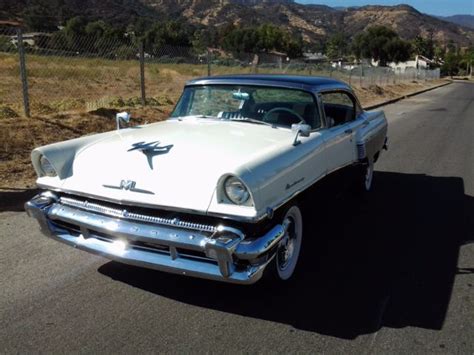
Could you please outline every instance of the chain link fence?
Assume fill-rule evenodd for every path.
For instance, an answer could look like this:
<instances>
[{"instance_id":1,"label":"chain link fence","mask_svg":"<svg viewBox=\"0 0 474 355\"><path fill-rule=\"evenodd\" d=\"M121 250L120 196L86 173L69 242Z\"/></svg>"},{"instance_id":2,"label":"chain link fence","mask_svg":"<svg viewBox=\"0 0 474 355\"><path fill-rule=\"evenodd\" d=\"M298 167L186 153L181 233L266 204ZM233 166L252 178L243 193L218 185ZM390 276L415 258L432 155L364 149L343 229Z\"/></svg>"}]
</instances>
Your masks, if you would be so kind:
<instances>
[{"instance_id":1,"label":"chain link fence","mask_svg":"<svg viewBox=\"0 0 474 355\"><path fill-rule=\"evenodd\" d=\"M57 113L71 111L91 111L106 107L132 107L137 105L160 106L171 105L177 100L186 81L196 77L211 75L255 73L308 75L333 77L358 87L384 86L415 81L439 80L440 70L426 70L407 68L403 71L364 65L334 65L328 62L311 63L304 59L289 59L281 53L247 54L231 55L220 50L197 50L190 47L160 46L147 51L132 36L107 39L86 35L69 38L62 31L53 33L23 33L18 28L0 28L0 118L21 115Z\"/></svg>"}]
</instances>

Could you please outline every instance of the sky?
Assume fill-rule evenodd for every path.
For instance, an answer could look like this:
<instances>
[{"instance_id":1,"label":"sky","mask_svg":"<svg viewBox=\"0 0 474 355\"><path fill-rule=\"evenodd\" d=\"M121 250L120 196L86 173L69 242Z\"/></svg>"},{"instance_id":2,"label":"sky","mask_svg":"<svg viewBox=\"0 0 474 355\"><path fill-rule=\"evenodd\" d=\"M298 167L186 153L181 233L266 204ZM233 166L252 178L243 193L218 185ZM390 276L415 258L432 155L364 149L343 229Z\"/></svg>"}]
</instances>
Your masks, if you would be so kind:
<instances>
[{"instance_id":1,"label":"sky","mask_svg":"<svg viewBox=\"0 0 474 355\"><path fill-rule=\"evenodd\" d=\"M474 15L474 0L380 0L376 1L364 0L296 0L297 2L306 4L310 3L327 5L332 7L343 6L383 5L388 5L390 6L402 3L410 5L417 9L418 11L432 15L447 16L459 14L467 14Z\"/></svg>"}]
</instances>

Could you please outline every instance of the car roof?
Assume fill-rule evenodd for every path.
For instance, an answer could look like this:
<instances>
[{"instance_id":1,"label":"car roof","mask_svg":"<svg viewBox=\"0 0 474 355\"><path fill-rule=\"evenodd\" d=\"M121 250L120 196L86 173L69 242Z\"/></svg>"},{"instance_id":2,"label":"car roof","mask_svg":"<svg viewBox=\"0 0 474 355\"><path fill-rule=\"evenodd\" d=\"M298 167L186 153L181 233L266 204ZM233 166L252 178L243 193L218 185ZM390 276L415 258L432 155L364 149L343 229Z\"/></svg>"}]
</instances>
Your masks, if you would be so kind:
<instances>
[{"instance_id":1,"label":"car roof","mask_svg":"<svg viewBox=\"0 0 474 355\"><path fill-rule=\"evenodd\" d=\"M290 75L256 74L240 74L238 75L227 75L204 77L191 80L186 83L186 86L217 85L246 85L269 86L274 86L313 91L330 90L343 89L352 91L349 85L339 80L327 77L308 76L298 75Z\"/></svg>"}]
</instances>

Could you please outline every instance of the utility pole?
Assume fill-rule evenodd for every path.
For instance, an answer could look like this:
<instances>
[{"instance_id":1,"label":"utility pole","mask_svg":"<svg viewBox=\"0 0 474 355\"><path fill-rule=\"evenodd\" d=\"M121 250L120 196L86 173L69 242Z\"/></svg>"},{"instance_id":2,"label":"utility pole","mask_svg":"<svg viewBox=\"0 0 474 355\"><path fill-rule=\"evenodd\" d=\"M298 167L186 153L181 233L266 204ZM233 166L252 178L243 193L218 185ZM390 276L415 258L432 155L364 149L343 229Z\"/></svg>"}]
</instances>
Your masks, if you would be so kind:
<instances>
[{"instance_id":1,"label":"utility pole","mask_svg":"<svg viewBox=\"0 0 474 355\"><path fill-rule=\"evenodd\" d=\"M140 77L141 97L141 101L143 106L147 105L146 104L146 100L145 81L145 68L144 63L145 65L144 50L144 45L142 40L139 45L140 66Z\"/></svg>"},{"instance_id":2,"label":"utility pole","mask_svg":"<svg viewBox=\"0 0 474 355\"><path fill-rule=\"evenodd\" d=\"M25 116L29 118L30 116L30 110L29 97L28 86L27 73L26 64L25 51L23 41L22 29L20 27L17 31L18 46L20 63L20 73L22 85L23 98L24 110Z\"/></svg>"},{"instance_id":3,"label":"utility pole","mask_svg":"<svg viewBox=\"0 0 474 355\"><path fill-rule=\"evenodd\" d=\"M207 50L207 75L210 76L211 76L212 73L211 68L211 52L209 48Z\"/></svg>"}]
</instances>

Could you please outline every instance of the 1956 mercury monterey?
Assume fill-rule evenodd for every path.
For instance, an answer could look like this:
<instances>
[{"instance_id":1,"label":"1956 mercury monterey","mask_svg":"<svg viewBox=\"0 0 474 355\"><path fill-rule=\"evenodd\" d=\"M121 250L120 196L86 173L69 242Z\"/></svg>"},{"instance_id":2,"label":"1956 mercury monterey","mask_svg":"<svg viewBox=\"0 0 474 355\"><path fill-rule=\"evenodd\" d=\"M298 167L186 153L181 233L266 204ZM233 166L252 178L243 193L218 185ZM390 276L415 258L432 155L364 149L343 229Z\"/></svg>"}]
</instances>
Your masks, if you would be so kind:
<instances>
[{"instance_id":1,"label":"1956 mercury monterey","mask_svg":"<svg viewBox=\"0 0 474 355\"><path fill-rule=\"evenodd\" d=\"M43 234L77 248L120 262L185 275L243 284L256 283L263 275L275 280L288 280L294 273L303 240L303 220L298 198L320 179L343 167L355 166L358 173L354 181L363 190L371 190L375 163L387 142L387 122L383 112L364 112L348 84L328 78L278 75L239 75L202 78L188 82L170 118L163 122L113 131L36 148L32 153L32 162L39 177L36 184L45 191L25 204L28 214L38 220ZM130 118L126 113L116 117L120 129L120 120Z\"/></svg>"}]
</instances>

